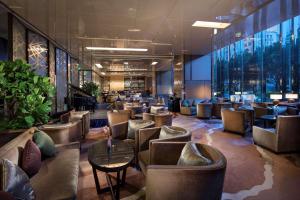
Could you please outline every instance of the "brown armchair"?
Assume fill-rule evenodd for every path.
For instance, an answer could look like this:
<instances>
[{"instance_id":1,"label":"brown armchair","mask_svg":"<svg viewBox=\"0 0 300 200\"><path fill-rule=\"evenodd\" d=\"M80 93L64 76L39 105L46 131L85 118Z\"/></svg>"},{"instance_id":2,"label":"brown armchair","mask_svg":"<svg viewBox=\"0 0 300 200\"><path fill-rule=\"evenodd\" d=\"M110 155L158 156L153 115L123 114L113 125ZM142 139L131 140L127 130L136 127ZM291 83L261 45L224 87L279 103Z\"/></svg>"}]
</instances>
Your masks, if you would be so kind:
<instances>
[{"instance_id":1,"label":"brown armchair","mask_svg":"<svg viewBox=\"0 0 300 200\"><path fill-rule=\"evenodd\" d=\"M254 126L253 129L253 138L255 143L266 148L271 150L277 153L290 152L299 151L300 149L300 116L278 116L276 124L276 129L265 129L258 127Z\"/></svg>"},{"instance_id":2,"label":"brown armchair","mask_svg":"<svg viewBox=\"0 0 300 200\"><path fill-rule=\"evenodd\" d=\"M160 127L164 125L168 126L172 126L172 118L173 118L172 114L168 113L158 114L147 113L143 113L143 120L151 120L155 122L155 126L158 127Z\"/></svg>"},{"instance_id":3,"label":"brown armchair","mask_svg":"<svg viewBox=\"0 0 300 200\"><path fill-rule=\"evenodd\" d=\"M109 126L123 122L127 122L129 120L131 115L131 111L129 110L120 110L118 111L109 111L107 112L108 122Z\"/></svg>"},{"instance_id":4,"label":"brown armchair","mask_svg":"<svg viewBox=\"0 0 300 200\"><path fill-rule=\"evenodd\" d=\"M224 109L232 108L232 104L230 103L226 103L226 102L224 103L217 103L213 104L212 116L216 117L217 118L221 118L221 110Z\"/></svg>"},{"instance_id":5,"label":"brown armchair","mask_svg":"<svg viewBox=\"0 0 300 200\"><path fill-rule=\"evenodd\" d=\"M130 120L130 122L129 121L116 124L110 126L111 134L112 138L115 139L123 140L128 143L134 148L135 154L135 162L137 165L137 155L140 143L139 145L139 130L143 130L142 129L154 127L154 122L150 120ZM129 134L129 127L128 127L131 122L144 122L144 125L138 126L140 127L136 129L134 134L134 138L130 138L128 134Z\"/></svg>"},{"instance_id":6,"label":"brown armchair","mask_svg":"<svg viewBox=\"0 0 300 200\"><path fill-rule=\"evenodd\" d=\"M200 118L211 118L212 114L212 109L213 105L210 103L199 103L201 104L197 104L197 117Z\"/></svg>"},{"instance_id":7,"label":"brown armchair","mask_svg":"<svg viewBox=\"0 0 300 200\"><path fill-rule=\"evenodd\" d=\"M224 132L225 131L236 133L243 135L245 135L245 134L247 130L246 113L242 111L236 111L228 109L223 109L221 112L222 116L222 120L224 128Z\"/></svg>"},{"instance_id":8,"label":"brown armchair","mask_svg":"<svg viewBox=\"0 0 300 200\"><path fill-rule=\"evenodd\" d=\"M213 147L207 145L201 144L201 146L213 161L213 164L206 166L180 166L176 164L180 156L182 150L186 143L184 142L153 142L150 144L149 163L147 167L146 178L146 199L149 200L182 199L195 200L214 200L221 199L225 174L227 162L226 159L222 153Z\"/></svg>"},{"instance_id":9,"label":"brown armchair","mask_svg":"<svg viewBox=\"0 0 300 200\"><path fill-rule=\"evenodd\" d=\"M177 133L172 137L167 138L163 139L160 139L160 137L161 127L149 128L145 129L141 129L138 134L139 134L138 140L139 138L138 145L139 145L137 150L138 154L138 162L141 169L144 175L146 171L146 167L149 163L149 147L152 142L186 142L191 140L191 132L179 127L171 126L170 128L176 129Z\"/></svg>"},{"instance_id":10,"label":"brown armchair","mask_svg":"<svg viewBox=\"0 0 300 200\"><path fill-rule=\"evenodd\" d=\"M82 134L83 134L82 136L83 140L88 133L89 133L90 125L90 112L88 111L71 111L70 114L70 120L72 121L81 120L82 122Z\"/></svg>"}]
</instances>

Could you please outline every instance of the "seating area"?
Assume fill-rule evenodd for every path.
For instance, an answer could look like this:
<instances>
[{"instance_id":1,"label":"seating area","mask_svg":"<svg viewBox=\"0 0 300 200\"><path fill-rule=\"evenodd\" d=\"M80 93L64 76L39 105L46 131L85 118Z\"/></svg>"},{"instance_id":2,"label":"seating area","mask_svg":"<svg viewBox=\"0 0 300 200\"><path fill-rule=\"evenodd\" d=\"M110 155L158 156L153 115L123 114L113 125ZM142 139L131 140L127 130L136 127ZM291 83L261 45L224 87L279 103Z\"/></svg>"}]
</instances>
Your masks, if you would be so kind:
<instances>
[{"instance_id":1,"label":"seating area","mask_svg":"<svg viewBox=\"0 0 300 200\"><path fill-rule=\"evenodd\" d=\"M203 200L299 200L300 177L300 0L267 0L171 0L151 1L113 0L31 1L0 0L0 200Z\"/></svg>"}]
</instances>

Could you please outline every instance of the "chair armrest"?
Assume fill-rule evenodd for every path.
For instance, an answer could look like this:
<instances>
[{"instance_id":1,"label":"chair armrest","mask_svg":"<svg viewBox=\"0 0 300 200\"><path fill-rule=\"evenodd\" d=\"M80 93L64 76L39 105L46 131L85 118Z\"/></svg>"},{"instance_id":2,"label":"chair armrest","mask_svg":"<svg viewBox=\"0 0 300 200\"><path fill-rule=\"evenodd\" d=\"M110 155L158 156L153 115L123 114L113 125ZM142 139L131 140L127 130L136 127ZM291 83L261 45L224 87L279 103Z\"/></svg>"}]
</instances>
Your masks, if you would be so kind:
<instances>
[{"instance_id":1,"label":"chair armrest","mask_svg":"<svg viewBox=\"0 0 300 200\"><path fill-rule=\"evenodd\" d=\"M72 142L68 144L56 144L55 146L57 151L62 151L66 149L80 149L80 142Z\"/></svg>"},{"instance_id":2,"label":"chair armrest","mask_svg":"<svg viewBox=\"0 0 300 200\"><path fill-rule=\"evenodd\" d=\"M274 151L277 152L277 140L276 133L274 129L272 130L265 129L255 126L253 126L253 138L255 143L262 146Z\"/></svg>"},{"instance_id":3,"label":"chair armrest","mask_svg":"<svg viewBox=\"0 0 300 200\"><path fill-rule=\"evenodd\" d=\"M155 127L153 128L149 128L141 129L138 131L138 135L135 136L139 136L136 138L137 144L137 152L147 150L149 149L149 144L150 140L157 139L159 138L160 130L160 128L159 127Z\"/></svg>"},{"instance_id":4,"label":"chair armrest","mask_svg":"<svg viewBox=\"0 0 300 200\"><path fill-rule=\"evenodd\" d=\"M128 122L122 122L120 123L115 124L111 126L110 126L112 138L114 139L118 139L123 140L127 138L128 128Z\"/></svg>"},{"instance_id":5,"label":"chair armrest","mask_svg":"<svg viewBox=\"0 0 300 200\"><path fill-rule=\"evenodd\" d=\"M176 165L181 153L184 146L185 146L186 142L164 142L158 141L156 142L151 142L149 146L150 152L150 165Z\"/></svg>"}]
</instances>

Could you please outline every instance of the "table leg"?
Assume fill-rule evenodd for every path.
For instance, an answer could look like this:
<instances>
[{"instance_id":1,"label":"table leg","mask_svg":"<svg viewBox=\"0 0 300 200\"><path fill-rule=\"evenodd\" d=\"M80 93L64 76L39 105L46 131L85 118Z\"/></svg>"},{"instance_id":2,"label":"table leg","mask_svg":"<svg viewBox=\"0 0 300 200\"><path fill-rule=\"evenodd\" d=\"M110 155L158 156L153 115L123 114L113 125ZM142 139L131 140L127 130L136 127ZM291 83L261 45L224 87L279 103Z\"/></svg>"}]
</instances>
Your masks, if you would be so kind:
<instances>
[{"instance_id":1,"label":"table leg","mask_svg":"<svg viewBox=\"0 0 300 200\"><path fill-rule=\"evenodd\" d=\"M124 186L125 184L126 178L126 174L127 168L125 168L122 173L122 181L121 185Z\"/></svg>"},{"instance_id":2,"label":"table leg","mask_svg":"<svg viewBox=\"0 0 300 200\"><path fill-rule=\"evenodd\" d=\"M112 197L113 200L117 199L115 194L114 187L112 183L111 176L110 178L109 174L106 173L106 176L107 182L109 186Z\"/></svg>"},{"instance_id":3,"label":"table leg","mask_svg":"<svg viewBox=\"0 0 300 200\"><path fill-rule=\"evenodd\" d=\"M99 179L98 178L96 169L93 167L93 173L96 187L97 193L98 194L100 194L100 188Z\"/></svg>"},{"instance_id":4,"label":"table leg","mask_svg":"<svg viewBox=\"0 0 300 200\"><path fill-rule=\"evenodd\" d=\"M115 190L116 196L116 200L119 200L120 198L120 171L118 171L117 174L117 178L116 182L117 180L116 187L116 192Z\"/></svg>"}]
</instances>

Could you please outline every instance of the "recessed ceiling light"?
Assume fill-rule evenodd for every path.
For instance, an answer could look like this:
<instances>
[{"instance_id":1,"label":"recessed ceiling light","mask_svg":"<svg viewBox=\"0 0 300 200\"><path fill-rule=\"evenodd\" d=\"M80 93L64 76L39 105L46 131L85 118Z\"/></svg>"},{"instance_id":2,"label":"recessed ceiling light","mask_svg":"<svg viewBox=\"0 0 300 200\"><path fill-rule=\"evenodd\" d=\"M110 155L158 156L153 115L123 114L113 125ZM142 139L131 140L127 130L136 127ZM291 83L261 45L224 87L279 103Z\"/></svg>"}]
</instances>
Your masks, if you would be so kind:
<instances>
[{"instance_id":1,"label":"recessed ceiling light","mask_svg":"<svg viewBox=\"0 0 300 200\"><path fill-rule=\"evenodd\" d=\"M102 75L106 75L106 73L105 72L101 72Z\"/></svg>"},{"instance_id":2,"label":"recessed ceiling light","mask_svg":"<svg viewBox=\"0 0 300 200\"><path fill-rule=\"evenodd\" d=\"M140 32L141 30L142 29L132 28L127 30L129 31L127 32Z\"/></svg>"},{"instance_id":3,"label":"recessed ceiling light","mask_svg":"<svg viewBox=\"0 0 300 200\"><path fill-rule=\"evenodd\" d=\"M232 24L228 23L218 22L200 21L195 21L193 25L191 26L198 27L211 28L215 28L222 29L226 28Z\"/></svg>"},{"instance_id":4,"label":"recessed ceiling light","mask_svg":"<svg viewBox=\"0 0 300 200\"><path fill-rule=\"evenodd\" d=\"M103 66L99 63L94 65L98 68L103 68Z\"/></svg>"},{"instance_id":5,"label":"recessed ceiling light","mask_svg":"<svg viewBox=\"0 0 300 200\"><path fill-rule=\"evenodd\" d=\"M148 49L140 48L121 48L105 47L86 47L87 50L92 50L107 51L133 51L140 52L144 52L148 51Z\"/></svg>"},{"instance_id":6,"label":"recessed ceiling light","mask_svg":"<svg viewBox=\"0 0 300 200\"><path fill-rule=\"evenodd\" d=\"M156 65L158 62L155 61L150 64L152 65Z\"/></svg>"}]
</instances>

